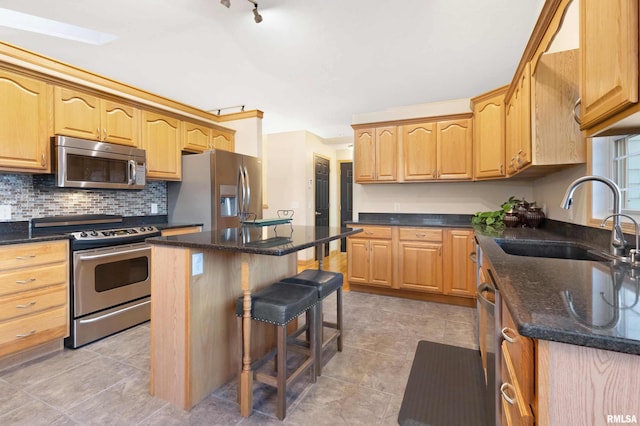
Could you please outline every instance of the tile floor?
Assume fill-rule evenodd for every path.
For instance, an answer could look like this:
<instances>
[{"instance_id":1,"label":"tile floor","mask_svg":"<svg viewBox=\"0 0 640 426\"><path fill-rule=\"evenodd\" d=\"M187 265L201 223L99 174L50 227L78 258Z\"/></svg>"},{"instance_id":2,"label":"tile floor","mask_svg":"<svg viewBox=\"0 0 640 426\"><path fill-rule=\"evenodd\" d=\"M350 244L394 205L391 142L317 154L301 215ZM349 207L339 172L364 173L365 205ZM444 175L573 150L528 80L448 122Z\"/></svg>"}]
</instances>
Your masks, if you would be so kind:
<instances>
[{"instance_id":1,"label":"tile floor","mask_svg":"<svg viewBox=\"0 0 640 426\"><path fill-rule=\"evenodd\" d=\"M275 390L265 385L254 384L254 413L248 418L240 417L236 397L236 382L229 383L214 392L190 411L186 412L149 395L149 322L76 350L68 350L23 366L0 373L0 425L244 425L257 424L324 425L397 425L397 417L418 340L428 340L476 349L475 309L354 292L344 292L345 341L343 352L331 354L316 384L309 383L306 375L302 375L291 385L287 395L288 409L284 423L275 418ZM335 300L327 298L325 312L328 320L334 313Z\"/></svg>"}]
</instances>

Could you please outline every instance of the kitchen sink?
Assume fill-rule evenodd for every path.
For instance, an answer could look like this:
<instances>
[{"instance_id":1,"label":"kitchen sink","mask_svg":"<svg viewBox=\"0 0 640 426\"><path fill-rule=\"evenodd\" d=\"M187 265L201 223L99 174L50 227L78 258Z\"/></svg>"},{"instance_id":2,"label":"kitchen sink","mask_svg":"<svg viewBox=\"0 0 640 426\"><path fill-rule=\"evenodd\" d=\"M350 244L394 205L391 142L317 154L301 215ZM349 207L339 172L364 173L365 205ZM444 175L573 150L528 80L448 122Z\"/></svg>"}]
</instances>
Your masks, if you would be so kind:
<instances>
[{"instance_id":1,"label":"kitchen sink","mask_svg":"<svg viewBox=\"0 0 640 426\"><path fill-rule=\"evenodd\" d=\"M505 253L512 255L534 257L567 259L576 260L607 261L611 260L605 254L597 251L590 247L582 245L580 243L560 241L522 240L494 239Z\"/></svg>"}]
</instances>

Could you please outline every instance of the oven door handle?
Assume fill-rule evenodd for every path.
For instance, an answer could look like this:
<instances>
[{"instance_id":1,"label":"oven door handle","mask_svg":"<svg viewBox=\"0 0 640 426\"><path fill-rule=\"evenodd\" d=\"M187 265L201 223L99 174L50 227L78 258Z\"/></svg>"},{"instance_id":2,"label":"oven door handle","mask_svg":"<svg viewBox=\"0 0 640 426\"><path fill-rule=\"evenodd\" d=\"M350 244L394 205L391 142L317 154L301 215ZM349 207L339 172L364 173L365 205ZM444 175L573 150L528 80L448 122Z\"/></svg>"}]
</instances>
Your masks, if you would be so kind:
<instances>
[{"instance_id":1,"label":"oven door handle","mask_svg":"<svg viewBox=\"0 0 640 426\"><path fill-rule=\"evenodd\" d=\"M82 261L100 259L108 257L112 257L115 255L133 254L139 252L148 251L151 249L147 246L134 249L130 249L116 252L112 251L108 253L93 255L80 255L78 260L84 260Z\"/></svg>"},{"instance_id":2,"label":"oven door handle","mask_svg":"<svg viewBox=\"0 0 640 426\"><path fill-rule=\"evenodd\" d=\"M131 306L97 317L89 319L83 319L78 322L81 324L87 324L99 321L107 318L113 316L118 315L130 310L138 308L151 303L148 299L147 301Z\"/></svg>"}]
</instances>

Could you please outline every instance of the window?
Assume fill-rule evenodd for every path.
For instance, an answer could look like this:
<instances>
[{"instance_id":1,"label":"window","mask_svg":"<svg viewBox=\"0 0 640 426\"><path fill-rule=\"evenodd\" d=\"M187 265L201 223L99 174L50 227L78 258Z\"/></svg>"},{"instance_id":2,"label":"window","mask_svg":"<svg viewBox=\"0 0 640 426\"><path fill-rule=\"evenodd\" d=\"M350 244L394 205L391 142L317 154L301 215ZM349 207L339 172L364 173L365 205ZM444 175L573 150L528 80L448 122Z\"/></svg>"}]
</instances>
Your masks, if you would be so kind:
<instances>
[{"instance_id":1,"label":"window","mask_svg":"<svg viewBox=\"0 0 640 426\"><path fill-rule=\"evenodd\" d=\"M640 212L640 135L634 135L614 138L612 161L612 168L613 172L612 179L617 183L621 190L622 194L622 210L628 212Z\"/></svg>"},{"instance_id":2,"label":"window","mask_svg":"<svg viewBox=\"0 0 640 426\"><path fill-rule=\"evenodd\" d=\"M622 196L621 198L622 212L633 216L636 220L640 220L640 135L628 135L624 136L601 137L592 138L592 174L608 177L615 181L620 188ZM605 185L595 184L592 188L592 218L598 220L612 213L613 199L611 192Z\"/></svg>"}]
</instances>

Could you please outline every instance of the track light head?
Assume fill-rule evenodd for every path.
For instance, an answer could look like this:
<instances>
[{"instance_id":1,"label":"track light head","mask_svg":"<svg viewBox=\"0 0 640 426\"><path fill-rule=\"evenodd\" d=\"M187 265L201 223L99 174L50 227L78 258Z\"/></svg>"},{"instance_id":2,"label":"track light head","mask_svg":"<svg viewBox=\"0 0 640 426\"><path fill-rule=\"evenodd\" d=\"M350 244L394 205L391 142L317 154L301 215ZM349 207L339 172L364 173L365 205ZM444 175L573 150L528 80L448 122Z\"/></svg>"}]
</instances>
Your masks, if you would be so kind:
<instances>
[{"instance_id":1,"label":"track light head","mask_svg":"<svg viewBox=\"0 0 640 426\"><path fill-rule=\"evenodd\" d=\"M263 19L261 15L260 15L258 11L258 6L256 2L254 9L253 8L254 19L256 23L258 23L262 22Z\"/></svg>"},{"instance_id":2,"label":"track light head","mask_svg":"<svg viewBox=\"0 0 640 426\"><path fill-rule=\"evenodd\" d=\"M230 0L221 0L220 3L224 6L228 8L230 8Z\"/></svg>"}]
</instances>

